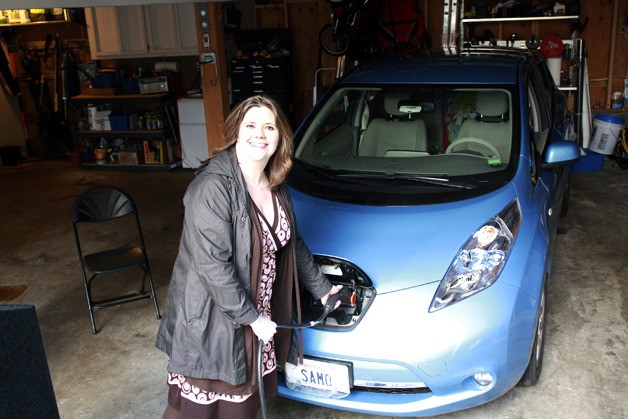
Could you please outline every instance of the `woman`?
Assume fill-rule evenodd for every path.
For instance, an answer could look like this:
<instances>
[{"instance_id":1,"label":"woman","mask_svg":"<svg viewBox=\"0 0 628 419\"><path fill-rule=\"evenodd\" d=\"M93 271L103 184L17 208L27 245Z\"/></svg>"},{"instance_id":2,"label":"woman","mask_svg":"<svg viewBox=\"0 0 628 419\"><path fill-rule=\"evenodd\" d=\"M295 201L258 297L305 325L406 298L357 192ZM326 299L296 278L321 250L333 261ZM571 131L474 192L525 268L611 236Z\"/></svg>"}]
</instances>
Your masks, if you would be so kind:
<instances>
[{"instance_id":1,"label":"woman","mask_svg":"<svg viewBox=\"0 0 628 419\"><path fill-rule=\"evenodd\" d=\"M265 392L270 397L277 395L276 365L285 363L289 355L293 364L295 351L291 332L284 329L276 330L276 323L290 323L292 318L292 300L298 296L299 279L314 296L324 302L342 287L331 284L313 261L313 257L298 234L291 203L284 181L291 167L292 143L289 124L274 100L256 95L244 101L234 108L225 121L225 146L199 169L184 198L185 218L178 256L174 267L164 314L157 336L157 347L169 355L168 372L169 396L164 418L254 418L260 406L256 373L258 339L264 342L263 368Z\"/></svg>"}]
</instances>

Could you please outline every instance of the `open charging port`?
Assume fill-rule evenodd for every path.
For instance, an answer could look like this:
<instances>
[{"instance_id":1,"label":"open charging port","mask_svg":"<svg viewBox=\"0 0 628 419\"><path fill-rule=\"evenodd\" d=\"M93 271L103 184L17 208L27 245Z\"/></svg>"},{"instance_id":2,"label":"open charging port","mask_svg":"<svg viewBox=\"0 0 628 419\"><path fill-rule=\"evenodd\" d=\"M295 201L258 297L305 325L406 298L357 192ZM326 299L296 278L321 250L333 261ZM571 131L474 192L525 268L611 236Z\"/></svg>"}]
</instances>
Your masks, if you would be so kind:
<instances>
[{"instance_id":1,"label":"open charging port","mask_svg":"<svg viewBox=\"0 0 628 419\"><path fill-rule=\"evenodd\" d=\"M325 329L336 329L351 330L360 320L372 302L376 294L371 281L364 272L348 261L331 257L315 255L315 262L319 264L330 282L343 285L341 292L340 306L327 316L326 320L317 327ZM318 318L323 310L320 300L315 300L305 288L302 292L302 316L304 321L310 321Z\"/></svg>"}]
</instances>

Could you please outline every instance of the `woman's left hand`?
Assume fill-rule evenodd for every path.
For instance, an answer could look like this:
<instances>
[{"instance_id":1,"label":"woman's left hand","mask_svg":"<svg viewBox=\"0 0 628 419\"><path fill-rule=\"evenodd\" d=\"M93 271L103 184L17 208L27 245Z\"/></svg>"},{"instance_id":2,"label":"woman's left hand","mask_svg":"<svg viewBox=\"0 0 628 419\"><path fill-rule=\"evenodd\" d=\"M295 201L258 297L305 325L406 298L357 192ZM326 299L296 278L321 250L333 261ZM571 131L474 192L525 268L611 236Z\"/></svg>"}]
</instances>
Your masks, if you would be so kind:
<instances>
[{"instance_id":1,"label":"woman's left hand","mask_svg":"<svg viewBox=\"0 0 628 419\"><path fill-rule=\"evenodd\" d=\"M324 305L331 296L339 292L343 287L342 285L334 285L328 294L327 294L321 298L321 301L323 305ZM340 306L341 302L339 301L335 304L334 310Z\"/></svg>"}]
</instances>

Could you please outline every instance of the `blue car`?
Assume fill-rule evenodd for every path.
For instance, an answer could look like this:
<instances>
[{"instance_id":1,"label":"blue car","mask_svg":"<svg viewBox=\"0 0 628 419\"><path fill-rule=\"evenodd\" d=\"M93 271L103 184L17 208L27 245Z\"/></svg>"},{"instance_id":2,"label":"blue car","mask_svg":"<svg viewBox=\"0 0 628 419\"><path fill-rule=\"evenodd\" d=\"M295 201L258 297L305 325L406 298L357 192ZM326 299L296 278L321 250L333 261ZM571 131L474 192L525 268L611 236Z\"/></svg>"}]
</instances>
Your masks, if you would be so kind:
<instances>
[{"instance_id":1,"label":"blue car","mask_svg":"<svg viewBox=\"0 0 628 419\"><path fill-rule=\"evenodd\" d=\"M553 244L559 218L567 209L570 166L580 158L564 96L556 87L542 57L532 51L478 51L457 56L427 57L399 57L366 63L349 72L326 93L295 132L295 165L288 181L301 233L329 280L344 285L342 304L318 327L303 330L304 364L286 366L280 378L280 396L336 409L373 414L401 416L434 415L473 407L497 398L518 384L535 385L542 369L547 286L550 276ZM318 319L322 305L302 290L302 312L305 320Z\"/></svg>"}]
</instances>

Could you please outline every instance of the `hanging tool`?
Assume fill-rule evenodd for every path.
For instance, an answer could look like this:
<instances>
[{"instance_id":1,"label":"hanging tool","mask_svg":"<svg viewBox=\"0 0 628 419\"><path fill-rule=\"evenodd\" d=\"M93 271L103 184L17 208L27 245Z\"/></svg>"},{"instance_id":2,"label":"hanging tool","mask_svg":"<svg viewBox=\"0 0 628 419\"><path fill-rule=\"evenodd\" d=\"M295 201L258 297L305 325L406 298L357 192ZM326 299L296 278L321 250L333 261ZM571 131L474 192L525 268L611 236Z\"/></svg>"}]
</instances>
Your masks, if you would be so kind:
<instances>
[{"instance_id":1,"label":"hanging tool","mask_svg":"<svg viewBox=\"0 0 628 419\"><path fill-rule=\"evenodd\" d=\"M59 111L59 71L60 49L60 34L56 32L54 43L55 54L54 59L54 84L53 107L53 112L56 113Z\"/></svg>"},{"instance_id":2,"label":"hanging tool","mask_svg":"<svg viewBox=\"0 0 628 419\"><path fill-rule=\"evenodd\" d=\"M43 98L46 81L45 78L46 63L49 53L49 49L52 42L52 35L47 34L45 38L45 44L43 56L41 63L40 84L39 99L38 103L39 109L40 113L43 103Z\"/></svg>"},{"instance_id":3,"label":"hanging tool","mask_svg":"<svg viewBox=\"0 0 628 419\"><path fill-rule=\"evenodd\" d=\"M201 70L203 73L205 64L214 64L215 76L214 80L210 80L210 84L213 88L217 84L218 76L218 72L216 60L216 54L211 50L210 43L210 38L209 33L202 33L203 45L203 51L199 55L199 63L201 66Z\"/></svg>"},{"instance_id":4,"label":"hanging tool","mask_svg":"<svg viewBox=\"0 0 628 419\"><path fill-rule=\"evenodd\" d=\"M203 45L204 49L199 55L199 63L204 64L216 64L216 54L211 50L210 45L210 40L209 33L203 33L202 37L203 39Z\"/></svg>"}]
</instances>

